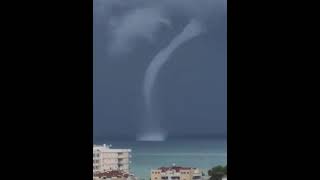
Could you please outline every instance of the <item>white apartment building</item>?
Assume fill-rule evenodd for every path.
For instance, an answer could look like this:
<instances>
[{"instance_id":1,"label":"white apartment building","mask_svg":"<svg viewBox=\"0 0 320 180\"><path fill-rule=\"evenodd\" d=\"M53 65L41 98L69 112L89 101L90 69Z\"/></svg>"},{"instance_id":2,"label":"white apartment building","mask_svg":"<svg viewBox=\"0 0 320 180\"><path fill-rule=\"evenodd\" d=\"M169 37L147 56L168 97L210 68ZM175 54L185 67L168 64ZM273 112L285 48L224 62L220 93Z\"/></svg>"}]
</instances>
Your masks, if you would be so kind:
<instances>
[{"instance_id":1,"label":"white apartment building","mask_svg":"<svg viewBox=\"0 0 320 180\"><path fill-rule=\"evenodd\" d=\"M94 145L93 148L93 173L105 172L114 170L118 170L129 173L129 166L131 155L130 156L131 149L112 149L104 144L105 145Z\"/></svg>"}]
</instances>

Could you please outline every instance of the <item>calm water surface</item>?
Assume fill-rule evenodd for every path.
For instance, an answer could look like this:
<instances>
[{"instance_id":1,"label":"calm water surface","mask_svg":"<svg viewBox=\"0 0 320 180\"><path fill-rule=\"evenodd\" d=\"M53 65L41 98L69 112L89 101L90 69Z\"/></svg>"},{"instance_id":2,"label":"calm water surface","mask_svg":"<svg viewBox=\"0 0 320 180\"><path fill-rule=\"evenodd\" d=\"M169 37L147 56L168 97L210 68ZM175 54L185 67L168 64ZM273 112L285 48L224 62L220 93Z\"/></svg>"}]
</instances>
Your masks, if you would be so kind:
<instances>
[{"instance_id":1,"label":"calm water surface","mask_svg":"<svg viewBox=\"0 0 320 180\"><path fill-rule=\"evenodd\" d=\"M132 173L142 179L150 179L150 170L163 166L170 166L174 163L178 166L197 167L203 169L206 173L209 168L218 165L226 165L227 161L227 143L226 139L176 139L174 140L169 140L162 142L148 142L134 141L120 140L116 141L112 140L101 140L94 142L97 144L111 144L113 148L128 148L132 149L132 155L130 167Z\"/></svg>"}]
</instances>

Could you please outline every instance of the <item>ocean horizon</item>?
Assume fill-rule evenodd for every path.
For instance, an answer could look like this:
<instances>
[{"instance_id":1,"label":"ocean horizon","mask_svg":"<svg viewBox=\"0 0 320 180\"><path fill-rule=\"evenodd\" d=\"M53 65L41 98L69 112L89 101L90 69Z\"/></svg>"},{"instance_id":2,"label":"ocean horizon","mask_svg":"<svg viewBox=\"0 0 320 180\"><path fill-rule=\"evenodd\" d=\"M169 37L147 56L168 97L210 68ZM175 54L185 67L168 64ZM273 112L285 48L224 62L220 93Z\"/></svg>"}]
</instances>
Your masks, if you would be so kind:
<instances>
[{"instance_id":1,"label":"ocean horizon","mask_svg":"<svg viewBox=\"0 0 320 180\"><path fill-rule=\"evenodd\" d=\"M174 137L176 138L169 138L164 141L137 141L133 139L117 138L119 139L106 138L102 138L94 140L94 144L103 144L112 145L111 148L130 149L132 150L131 156L130 171L132 173L140 179L145 179L149 180L150 176L150 170L165 166L171 166L174 164L177 166L201 168L206 175L208 170L217 165L227 165L227 139L222 137L190 138Z\"/></svg>"}]
</instances>

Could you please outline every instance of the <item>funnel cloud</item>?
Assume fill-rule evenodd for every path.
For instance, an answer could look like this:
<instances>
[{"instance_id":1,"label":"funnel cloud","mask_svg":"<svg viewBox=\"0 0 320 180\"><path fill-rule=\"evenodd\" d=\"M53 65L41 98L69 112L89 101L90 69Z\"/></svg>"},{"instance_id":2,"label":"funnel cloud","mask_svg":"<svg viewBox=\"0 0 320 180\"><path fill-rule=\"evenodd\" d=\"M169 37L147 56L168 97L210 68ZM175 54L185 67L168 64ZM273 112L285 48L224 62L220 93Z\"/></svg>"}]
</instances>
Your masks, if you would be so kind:
<instances>
[{"instance_id":1,"label":"funnel cloud","mask_svg":"<svg viewBox=\"0 0 320 180\"><path fill-rule=\"evenodd\" d=\"M204 31L203 27L201 23L195 19L192 19L189 24L187 24L183 31L174 38L167 47L162 50L153 58L146 71L145 76L144 82L143 91L145 102L146 112L148 115L143 125L143 133L138 136L138 140L156 140L158 141L165 140L166 136L165 132L161 130L161 126L159 121L153 115L152 117L153 112L152 103L152 91L156 80L160 70L166 62L170 59L170 55L180 46L190 40L199 35Z\"/></svg>"},{"instance_id":2,"label":"funnel cloud","mask_svg":"<svg viewBox=\"0 0 320 180\"><path fill-rule=\"evenodd\" d=\"M94 106L94 137L116 137L120 136L133 138L142 141L162 141L172 137L179 136L216 133L226 134L226 0L94 0Z\"/></svg>"}]
</instances>

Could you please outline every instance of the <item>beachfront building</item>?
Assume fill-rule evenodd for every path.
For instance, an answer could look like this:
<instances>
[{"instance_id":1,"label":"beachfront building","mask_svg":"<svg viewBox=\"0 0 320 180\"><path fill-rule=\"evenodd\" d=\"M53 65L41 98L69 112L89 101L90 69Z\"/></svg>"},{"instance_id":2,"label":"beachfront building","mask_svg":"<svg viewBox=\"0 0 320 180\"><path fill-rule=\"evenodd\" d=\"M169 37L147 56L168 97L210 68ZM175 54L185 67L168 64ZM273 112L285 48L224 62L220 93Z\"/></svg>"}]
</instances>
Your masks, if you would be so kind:
<instances>
[{"instance_id":1,"label":"beachfront building","mask_svg":"<svg viewBox=\"0 0 320 180\"><path fill-rule=\"evenodd\" d=\"M185 167L179 167L174 165L171 167L161 167L157 169L151 170L151 180L200 180L203 178L203 174L201 170L197 168Z\"/></svg>"},{"instance_id":2,"label":"beachfront building","mask_svg":"<svg viewBox=\"0 0 320 180\"><path fill-rule=\"evenodd\" d=\"M105 144L103 145L94 145L93 148L93 173L101 173L103 172L117 170L129 173L129 166L131 155L130 156L131 150L132 149L113 149L109 147L111 146L106 146Z\"/></svg>"},{"instance_id":3,"label":"beachfront building","mask_svg":"<svg viewBox=\"0 0 320 180\"><path fill-rule=\"evenodd\" d=\"M111 180L136 180L136 177L130 174L123 171L117 170L111 170L113 171L109 171L103 172L95 173L93 177L93 180L101 180L105 179L109 180L113 179Z\"/></svg>"}]
</instances>

